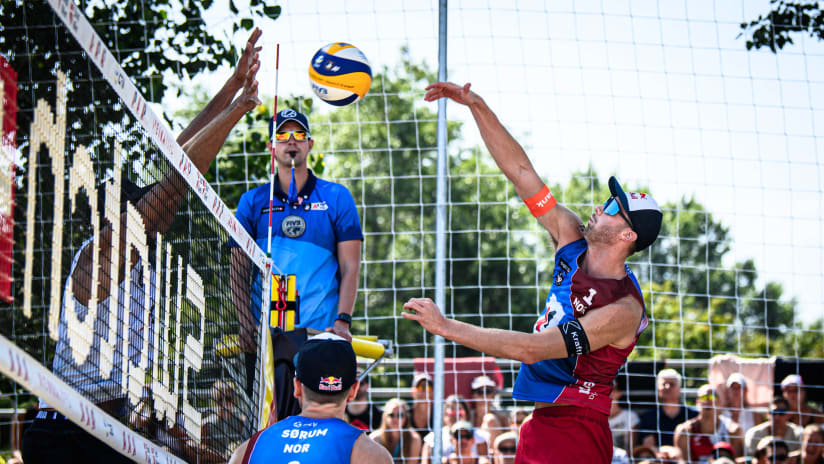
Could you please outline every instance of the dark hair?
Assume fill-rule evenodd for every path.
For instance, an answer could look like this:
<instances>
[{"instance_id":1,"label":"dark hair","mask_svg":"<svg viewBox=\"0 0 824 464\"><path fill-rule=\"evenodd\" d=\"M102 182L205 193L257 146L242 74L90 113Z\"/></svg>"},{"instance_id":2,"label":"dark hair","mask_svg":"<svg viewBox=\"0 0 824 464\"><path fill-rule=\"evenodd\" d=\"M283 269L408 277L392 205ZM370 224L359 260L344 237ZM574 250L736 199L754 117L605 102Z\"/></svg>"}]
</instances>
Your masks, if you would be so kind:
<instances>
[{"instance_id":1,"label":"dark hair","mask_svg":"<svg viewBox=\"0 0 824 464\"><path fill-rule=\"evenodd\" d=\"M785 410L790 408L789 403L787 399L782 396L777 396L773 398L772 403L772 404L777 406L779 403L783 405Z\"/></svg>"}]
</instances>

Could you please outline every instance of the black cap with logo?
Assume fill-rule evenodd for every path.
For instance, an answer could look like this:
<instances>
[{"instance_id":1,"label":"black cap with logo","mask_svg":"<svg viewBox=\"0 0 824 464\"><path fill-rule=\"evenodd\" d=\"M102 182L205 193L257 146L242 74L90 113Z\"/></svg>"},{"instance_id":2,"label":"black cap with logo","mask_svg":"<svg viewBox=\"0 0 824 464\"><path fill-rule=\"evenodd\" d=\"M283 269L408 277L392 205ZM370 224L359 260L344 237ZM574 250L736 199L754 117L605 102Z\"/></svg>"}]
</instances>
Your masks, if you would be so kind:
<instances>
[{"instance_id":1,"label":"black cap with logo","mask_svg":"<svg viewBox=\"0 0 824 464\"><path fill-rule=\"evenodd\" d=\"M350 342L339 336L331 333L322 333L307 340L295 356L294 363L298 380L307 387L317 393L324 394L337 394L348 390L357 381L357 367L356 356Z\"/></svg>"}]
</instances>

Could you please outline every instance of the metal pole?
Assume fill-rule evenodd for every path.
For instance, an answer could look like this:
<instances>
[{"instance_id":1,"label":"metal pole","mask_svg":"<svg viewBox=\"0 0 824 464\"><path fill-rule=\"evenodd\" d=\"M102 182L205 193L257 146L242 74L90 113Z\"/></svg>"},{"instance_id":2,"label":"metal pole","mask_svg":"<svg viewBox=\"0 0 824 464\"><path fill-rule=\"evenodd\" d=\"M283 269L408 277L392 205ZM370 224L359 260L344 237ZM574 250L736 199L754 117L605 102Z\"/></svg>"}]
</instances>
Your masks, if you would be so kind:
<instances>
[{"instance_id":1,"label":"metal pole","mask_svg":"<svg viewBox=\"0 0 824 464\"><path fill-rule=\"evenodd\" d=\"M436 259L435 302L441 310L446 311L447 305L445 290L446 280L446 252L447 194L447 131L446 108L447 99L442 98L438 100L437 131L437 167L436 208L437 212L436 221ZM433 463L440 463L442 458L443 408L444 386L444 339L440 336L434 336L434 384L433 415L434 422ZM439 55L438 80L442 82L447 81L447 0L439 0L439 36L438 51Z\"/></svg>"}]
</instances>

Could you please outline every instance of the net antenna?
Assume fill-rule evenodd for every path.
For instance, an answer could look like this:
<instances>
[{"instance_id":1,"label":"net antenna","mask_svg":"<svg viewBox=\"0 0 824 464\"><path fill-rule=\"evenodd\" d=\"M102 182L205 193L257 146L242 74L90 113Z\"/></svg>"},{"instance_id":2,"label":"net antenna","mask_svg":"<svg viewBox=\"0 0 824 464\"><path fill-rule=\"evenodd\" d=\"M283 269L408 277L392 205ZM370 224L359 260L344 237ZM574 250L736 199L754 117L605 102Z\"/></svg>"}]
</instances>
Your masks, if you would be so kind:
<instances>
[{"instance_id":1,"label":"net antenna","mask_svg":"<svg viewBox=\"0 0 824 464\"><path fill-rule=\"evenodd\" d=\"M270 187L269 198L269 211L268 230L267 253L271 259L272 247L272 225L275 169L275 148L276 140L272 137L271 148ZM275 84L273 110L273 135L276 130L278 101L278 80L279 58L279 43L276 44L275 69ZM272 261L272 266L280 274L284 274L281 272Z\"/></svg>"}]
</instances>

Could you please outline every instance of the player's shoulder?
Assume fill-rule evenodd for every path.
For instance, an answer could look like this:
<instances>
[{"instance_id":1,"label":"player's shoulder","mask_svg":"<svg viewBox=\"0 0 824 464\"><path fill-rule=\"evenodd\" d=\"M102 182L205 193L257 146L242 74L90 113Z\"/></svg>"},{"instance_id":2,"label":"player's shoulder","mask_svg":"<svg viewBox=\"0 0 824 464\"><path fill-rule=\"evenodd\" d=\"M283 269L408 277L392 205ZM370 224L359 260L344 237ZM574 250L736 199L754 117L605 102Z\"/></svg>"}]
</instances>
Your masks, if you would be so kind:
<instances>
[{"instance_id":1,"label":"player's shoulder","mask_svg":"<svg viewBox=\"0 0 824 464\"><path fill-rule=\"evenodd\" d=\"M567 259L570 258L575 258L587 249L587 243L584 238L580 238L559 245L555 253L555 259L562 258Z\"/></svg>"},{"instance_id":2,"label":"player's shoulder","mask_svg":"<svg viewBox=\"0 0 824 464\"><path fill-rule=\"evenodd\" d=\"M356 441L353 447L350 459L350 463L359 463L363 462L389 464L393 463L392 457L387 450L364 433L362 433Z\"/></svg>"}]
</instances>

